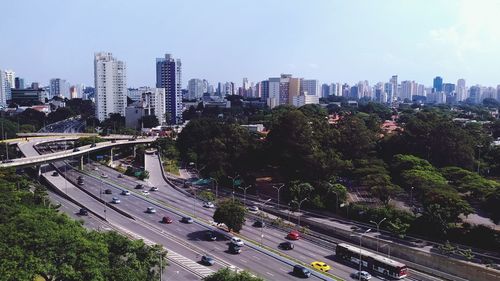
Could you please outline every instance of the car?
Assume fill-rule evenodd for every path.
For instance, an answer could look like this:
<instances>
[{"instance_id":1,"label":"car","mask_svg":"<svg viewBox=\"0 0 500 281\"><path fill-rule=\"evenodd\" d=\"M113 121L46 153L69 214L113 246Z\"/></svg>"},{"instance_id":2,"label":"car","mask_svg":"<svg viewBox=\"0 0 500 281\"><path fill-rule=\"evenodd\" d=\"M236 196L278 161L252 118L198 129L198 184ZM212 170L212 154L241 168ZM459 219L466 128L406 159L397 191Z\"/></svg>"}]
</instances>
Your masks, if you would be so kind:
<instances>
[{"instance_id":1,"label":"car","mask_svg":"<svg viewBox=\"0 0 500 281\"><path fill-rule=\"evenodd\" d=\"M356 271L356 272L352 274L352 277L359 280L363 280L366 281L371 279L372 277L368 272L364 271Z\"/></svg>"},{"instance_id":2,"label":"car","mask_svg":"<svg viewBox=\"0 0 500 281\"><path fill-rule=\"evenodd\" d=\"M214 258L211 258L213 257L207 255L203 255L201 259L201 263L205 265L210 266L214 264L215 264L215 262Z\"/></svg>"},{"instance_id":3,"label":"car","mask_svg":"<svg viewBox=\"0 0 500 281\"><path fill-rule=\"evenodd\" d=\"M150 191L158 191L158 187L152 187L151 186Z\"/></svg>"},{"instance_id":4,"label":"car","mask_svg":"<svg viewBox=\"0 0 500 281\"><path fill-rule=\"evenodd\" d=\"M112 139L114 140L111 140L111 143L116 143L116 140Z\"/></svg>"},{"instance_id":5,"label":"car","mask_svg":"<svg viewBox=\"0 0 500 281\"><path fill-rule=\"evenodd\" d=\"M2 163L10 163L15 162L11 159L5 159L7 160L2 160Z\"/></svg>"},{"instance_id":6,"label":"car","mask_svg":"<svg viewBox=\"0 0 500 281\"><path fill-rule=\"evenodd\" d=\"M287 238L291 240L299 240L300 238L300 233L296 230L292 230L287 234Z\"/></svg>"},{"instance_id":7,"label":"car","mask_svg":"<svg viewBox=\"0 0 500 281\"><path fill-rule=\"evenodd\" d=\"M52 174L52 176L59 176L59 173L56 171L55 170Z\"/></svg>"},{"instance_id":8,"label":"car","mask_svg":"<svg viewBox=\"0 0 500 281\"><path fill-rule=\"evenodd\" d=\"M142 189L145 187L141 184L137 184L135 187L135 189Z\"/></svg>"},{"instance_id":9,"label":"car","mask_svg":"<svg viewBox=\"0 0 500 281\"><path fill-rule=\"evenodd\" d=\"M191 217L182 217L181 220L181 222L190 224L191 223L195 222L194 221Z\"/></svg>"},{"instance_id":10,"label":"car","mask_svg":"<svg viewBox=\"0 0 500 281\"><path fill-rule=\"evenodd\" d=\"M203 207L208 208L215 208L215 206L212 202L208 201L206 202L204 202Z\"/></svg>"},{"instance_id":11,"label":"car","mask_svg":"<svg viewBox=\"0 0 500 281\"><path fill-rule=\"evenodd\" d=\"M331 268L330 266L323 262L319 261L315 261L311 263L311 265L312 267L323 272L328 272Z\"/></svg>"},{"instance_id":12,"label":"car","mask_svg":"<svg viewBox=\"0 0 500 281\"><path fill-rule=\"evenodd\" d=\"M96 147L96 144L94 143L93 142L90 146L90 148L92 148Z\"/></svg>"},{"instance_id":13,"label":"car","mask_svg":"<svg viewBox=\"0 0 500 281\"><path fill-rule=\"evenodd\" d=\"M241 247L237 245L231 243L230 242L228 251L233 254L237 254L241 253Z\"/></svg>"},{"instance_id":14,"label":"car","mask_svg":"<svg viewBox=\"0 0 500 281\"><path fill-rule=\"evenodd\" d=\"M311 271L303 266L299 265L295 265L293 268L293 274L299 277L305 278L309 278L311 275Z\"/></svg>"},{"instance_id":15,"label":"car","mask_svg":"<svg viewBox=\"0 0 500 281\"><path fill-rule=\"evenodd\" d=\"M126 196L130 195L130 191L126 190L122 190L121 195L125 195Z\"/></svg>"},{"instance_id":16,"label":"car","mask_svg":"<svg viewBox=\"0 0 500 281\"><path fill-rule=\"evenodd\" d=\"M88 210L84 208L82 208L80 209L78 214L81 216L87 216L88 214Z\"/></svg>"},{"instance_id":17,"label":"car","mask_svg":"<svg viewBox=\"0 0 500 281\"><path fill-rule=\"evenodd\" d=\"M78 176L77 179L79 181L83 181L83 177L82 176Z\"/></svg>"},{"instance_id":18,"label":"car","mask_svg":"<svg viewBox=\"0 0 500 281\"><path fill-rule=\"evenodd\" d=\"M278 245L279 248L285 250L290 250L294 249L294 244L290 242L286 241L287 242L283 242Z\"/></svg>"},{"instance_id":19,"label":"car","mask_svg":"<svg viewBox=\"0 0 500 281\"><path fill-rule=\"evenodd\" d=\"M106 189L104 193L107 194L112 194L112 190L110 189Z\"/></svg>"},{"instance_id":20,"label":"car","mask_svg":"<svg viewBox=\"0 0 500 281\"><path fill-rule=\"evenodd\" d=\"M112 198L112 203L117 204L121 203L121 200L119 198L115 197Z\"/></svg>"},{"instance_id":21,"label":"car","mask_svg":"<svg viewBox=\"0 0 500 281\"><path fill-rule=\"evenodd\" d=\"M166 216L165 215L162 219L162 223L167 224L171 224L173 221L170 217Z\"/></svg>"},{"instance_id":22,"label":"car","mask_svg":"<svg viewBox=\"0 0 500 281\"><path fill-rule=\"evenodd\" d=\"M78 185L84 185L84 181L83 180L79 180L77 181Z\"/></svg>"},{"instance_id":23,"label":"car","mask_svg":"<svg viewBox=\"0 0 500 281\"><path fill-rule=\"evenodd\" d=\"M206 237L208 241L215 241L217 240L217 236L215 232L214 231L210 231L210 230L206 232Z\"/></svg>"},{"instance_id":24,"label":"car","mask_svg":"<svg viewBox=\"0 0 500 281\"><path fill-rule=\"evenodd\" d=\"M262 221L258 220L259 221L255 221L253 224L254 227L260 228L265 227L265 223Z\"/></svg>"},{"instance_id":25,"label":"car","mask_svg":"<svg viewBox=\"0 0 500 281\"><path fill-rule=\"evenodd\" d=\"M103 173L101 175L102 178L108 178L108 175Z\"/></svg>"},{"instance_id":26,"label":"car","mask_svg":"<svg viewBox=\"0 0 500 281\"><path fill-rule=\"evenodd\" d=\"M75 148L74 147L73 152L78 152L81 150L79 148Z\"/></svg>"},{"instance_id":27,"label":"car","mask_svg":"<svg viewBox=\"0 0 500 281\"><path fill-rule=\"evenodd\" d=\"M145 190L143 190L142 193L143 195L148 196L150 194L149 191Z\"/></svg>"},{"instance_id":28,"label":"car","mask_svg":"<svg viewBox=\"0 0 500 281\"><path fill-rule=\"evenodd\" d=\"M123 174L118 174L118 178L123 178Z\"/></svg>"},{"instance_id":29,"label":"car","mask_svg":"<svg viewBox=\"0 0 500 281\"><path fill-rule=\"evenodd\" d=\"M230 244L234 244L241 247L242 246L244 246L244 242L238 237L232 237L230 242L232 243Z\"/></svg>"},{"instance_id":30,"label":"car","mask_svg":"<svg viewBox=\"0 0 500 281\"><path fill-rule=\"evenodd\" d=\"M93 167L95 168L92 170L97 171L99 170L98 167Z\"/></svg>"},{"instance_id":31,"label":"car","mask_svg":"<svg viewBox=\"0 0 500 281\"><path fill-rule=\"evenodd\" d=\"M147 208L146 212L151 214L156 213L156 209L153 207L147 207Z\"/></svg>"},{"instance_id":32,"label":"car","mask_svg":"<svg viewBox=\"0 0 500 281\"><path fill-rule=\"evenodd\" d=\"M259 208L258 207L253 205L254 206L249 206L248 209L249 211L254 212L258 212L259 210Z\"/></svg>"}]
</instances>

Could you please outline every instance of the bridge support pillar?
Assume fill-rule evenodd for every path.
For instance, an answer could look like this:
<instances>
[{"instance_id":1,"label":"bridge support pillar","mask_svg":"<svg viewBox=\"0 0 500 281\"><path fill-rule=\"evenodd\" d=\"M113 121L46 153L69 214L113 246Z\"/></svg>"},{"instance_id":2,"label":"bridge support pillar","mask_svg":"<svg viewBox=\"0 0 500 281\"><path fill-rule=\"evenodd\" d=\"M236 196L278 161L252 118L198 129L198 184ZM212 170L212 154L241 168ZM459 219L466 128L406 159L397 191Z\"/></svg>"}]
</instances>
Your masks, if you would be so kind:
<instances>
[{"instance_id":1,"label":"bridge support pillar","mask_svg":"<svg viewBox=\"0 0 500 281\"><path fill-rule=\"evenodd\" d=\"M84 156L82 156L84 155L80 156L80 167L79 165L81 171L82 170L84 169Z\"/></svg>"},{"instance_id":2,"label":"bridge support pillar","mask_svg":"<svg viewBox=\"0 0 500 281\"><path fill-rule=\"evenodd\" d=\"M114 163L113 162L113 152L114 148L112 147L110 150L110 164Z\"/></svg>"},{"instance_id":3,"label":"bridge support pillar","mask_svg":"<svg viewBox=\"0 0 500 281\"><path fill-rule=\"evenodd\" d=\"M37 174L38 178L40 178L42 174L42 170L41 172L42 168L41 170L42 165L38 165L37 167L36 165Z\"/></svg>"},{"instance_id":4,"label":"bridge support pillar","mask_svg":"<svg viewBox=\"0 0 500 281\"><path fill-rule=\"evenodd\" d=\"M136 145L134 145L133 148L133 156L135 159L136 155Z\"/></svg>"}]
</instances>

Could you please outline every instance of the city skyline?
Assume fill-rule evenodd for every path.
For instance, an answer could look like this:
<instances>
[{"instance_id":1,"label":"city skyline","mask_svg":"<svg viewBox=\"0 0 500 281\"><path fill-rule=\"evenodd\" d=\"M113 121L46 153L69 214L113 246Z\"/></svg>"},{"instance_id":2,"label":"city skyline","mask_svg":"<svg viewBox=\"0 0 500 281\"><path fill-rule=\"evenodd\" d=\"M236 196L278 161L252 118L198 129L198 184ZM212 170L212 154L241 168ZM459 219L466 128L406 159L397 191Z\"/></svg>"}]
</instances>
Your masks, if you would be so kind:
<instances>
[{"instance_id":1,"label":"city skyline","mask_svg":"<svg viewBox=\"0 0 500 281\"><path fill-rule=\"evenodd\" d=\"M190 78L202 78L214 83L221 81L241 81L241 77L248 77L249 81L258 81L284 73L293 73L297 76L328 82L343 82L354 83L364 79L376 83L396 74L402 79L430 85L434 76L440 76L454 83L461 78L467 78L468 84L499 85L494 68L500 61L494 52L500 45L500 32L494 28L500 24L494 13L500 9L500 3L493 1L452 1L433 1L432 7L420 1L361 3L346 3L338 1L298 2L282 5L274 1L243 3L224 1L205 3L199 0L187 5L170 2L149 1L146 5L134 3L122 5L117 2L75 1L53 5L31 1L6 3L6 8L17 8L27 18L50 11L61 16L43 21L17 21L15 14L6 14L0 21L0 33L10 40L0 46L0 52L10 55L0 58L0 69L12 69L27 81L47 82L56 76L71 82L92 85L92 66L89 62L95 52L111 52L128 64L128 86L136 87L155 84L155 59L158 54L169 52L182 59L184 66L184 88ZM134 15L164 8L176 10L169 18L147 17L134 22ZM105 17L106 21L92 21L87 15L93 15L96 20ZM26 38L33 40L37 44L26 44Z\"/></svg>"}]
</instances>

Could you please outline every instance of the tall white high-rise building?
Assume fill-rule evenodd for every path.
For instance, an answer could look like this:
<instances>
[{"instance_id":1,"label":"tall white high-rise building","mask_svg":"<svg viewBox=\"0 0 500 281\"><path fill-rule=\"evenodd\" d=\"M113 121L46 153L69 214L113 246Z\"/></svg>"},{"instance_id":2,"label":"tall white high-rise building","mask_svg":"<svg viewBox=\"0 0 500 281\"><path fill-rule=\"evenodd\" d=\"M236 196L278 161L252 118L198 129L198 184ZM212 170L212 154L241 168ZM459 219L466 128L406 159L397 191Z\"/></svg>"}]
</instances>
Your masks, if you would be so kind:
<instances>
[{"instance_id":1,"label":"tall white high-rise building","mask_svg":"<svg viewBox=\"0 0 500 281\"><path fill-rule=\"evenodd\" d=\"M53 78L55 79L51 79L49 84L50 86L50 98L57 96L59 97L66 98L70 99L70 92L69 85L66 81L66 80L58 78Z\"/></svg>"},{"instance_id":2,"label":"tall white high-rise building","mask_svg":"<svg viewBox=\"0 0 500 281\"><path fill-rule=\"evenodd\" d=\"M127 104L126 68L126 64L122 61L118 60L112 56L112 53L104 52L95 53L94 60L94 73L95 93L96 113L96 117L101 121L109 117L109 114L114 113L118 113L123 116L125 116L125 108Z\"/></svg>"},{"instance_id":3,"label":"tall white high-rise building","mask_svg":"<svg viewBox=\"0 0 500 281\"><path fill-rule=\"evenodd\" d=\"M280 78L269 78L269 92L268 96L267 105L271 108L275 107L279 105L280 93Z\"/></svg>"},{"instance_id":4,"label":"tall white high-rise building","mask_svg":"<svg viewBox=\"0 0 500 281\"><path fill-rule=\"evenodd\" d=\"M165 58L156 58L156 88L165 88L165 110L169 117L168 123L173 124L180 124L182 121L182 110L183 106L182 101L182 65L180 59L174 59L171 54L165 54Z\"/></svg>"},{"instance_id":5,"label":"tall white high-rise building","mask_svg":"<svg viewBox=\"0 0 500 281\"><path fill-rule=\"evenodd\" d=\"M15 88L15 77L16 79L15 72L12 70L5 70L5 77L10 88Z\"/></svg>"},{"instance_id":6,"label":"tall white high-rise building","mask_svg":"<svg viewBox=\"0 0 500 281\"><path fill-rule=\"evenodd\" d=\"M390 84L392 85L390 94L389 92L388 94L388 103L392 103L398 96L398 77L397 75L393 75L390 80Z\"/></svg>"},{"instance_id":7,"label":"tall white high-rise building","mask_svg":"<svg viewBox=\"0 0 500 281\"><path fill-rule=\"evenodd\" d=\"M464 101L468 98L467 96L466 83L465 79L458 79L456 89L456 97L457 101Z\"/></svg>"},{"instance_id":8,"label":"tall white high-rise building","mask_svg":"<svg viewBox=\"0 0 500 281\"><path fill-rule=\"evenodd\" d=\"M205 92L205 84L206 80L196 79L190 79L188 82L188 99L192 100L194 99L198 99L202 97L204 92ZM207 89L208 91L208 83L206 83Z\"/></svg>"},{"instance_id":9,"label":"tall white high-rise building","mask_svg":"<svg viewBox=\"0 0 500 281\"><path fill-rule=\"evenodd\" d=\"M10 91L10 88L6 88L8 87L6 76L4 72L5 71L0 70L0 106L2 107L6 107L7 105L7 93L11 92Z\"/></svg>"},{"instance_id":10,"label":"tall white high-rise building","mask_svg":"<svg viewBox=\"0 0 500 281\"><path fill-rule=\"evenodd\" d=\"M417 87L415 81L402 81L401 84L401 90L399 98L403 101L405 100L412 101L412 97L417 94L416 93Z\"/></svg>"},{"instance_id":11,"label":"tall white high-rise building","mask_svg":"<svg viewBox=\"0 0 500 281\"><path fill-rule=\"evenodd\" d=\"M312 95L320 97L321 96L320 91L320 84L318 80L310 79L301 79L301 93L303 93L307 92L307 95Z\"/></svg>"},{"instance_id":12,"label":"tall white high-rise building","mask_svg":"<svg viewBox=\"0 0 500 281\"><path fill-rule=\"evenodd\" d=\"M148 110L148 115L155 115L160 125L165 123L166 119L165 118L165 88L157 88L141 87L137 90L141 93L141 97L145 104Z\"/></svg>"}]
</instances>

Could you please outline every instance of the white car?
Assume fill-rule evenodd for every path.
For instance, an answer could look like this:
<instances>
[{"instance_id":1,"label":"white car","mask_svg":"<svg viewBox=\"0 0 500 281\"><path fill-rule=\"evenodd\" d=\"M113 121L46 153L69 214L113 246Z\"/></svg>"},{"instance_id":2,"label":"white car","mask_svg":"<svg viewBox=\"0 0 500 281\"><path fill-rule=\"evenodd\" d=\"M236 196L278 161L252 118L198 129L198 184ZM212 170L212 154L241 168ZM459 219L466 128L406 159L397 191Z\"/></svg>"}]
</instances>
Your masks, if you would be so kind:
<instances>
[{"instance_id":1,"label":"white car","mask_svg":"<svg viewBox=\"0 0 500 281\"><path fill-rule=\"evenodd\" d=\"M231 239L231 243L233 244L242 247L240 246L244 246L244 243L240 238L236 237L232 237Z\"/></svg>"},{"instance_id":2,"label":"white car","mask_svg":"<svg viewBox=\"0 0 500 281\"><path fill-rule=\"evenodd\" d=\"M249 206L248 209L249 211L254 212L258 212L259 210L260 209L256 206Z\"/></svg>"},{"instance_id":3,"label":"white car","mask_svg":"<svg viewBox=\"0 0 500 281\"><path fill-rule=\"evenodd\" d=\"M119 198L115 197L112 198L112 203L117 204L121 203L121 200Z\"/></svg>"},{"instance_id":4,"label":"white car","mask_svg":"<svg viewBox=\"0 0 500 281\"><path fill-rule=\"evenodd\" d=\"M121 195L125 195L126 196L130 195L130 192L127 190L122 190Z\"/></svg>"},{"instance_id":5,"label":"white car","mask_svg":"<svg viewBox=\"0 0 500 281\"><path fill-rule=\"evenodd\" d=\"M150 194L149 191L145 190L144 191L143 189L142 194L146 196Z\"/></svg>"},{"instance_id":6,"label":"white car","mask_svg":"<svg viewBox=\"0 0 500 281\"><path fill-rule=\"evenodd\" d=\"M203 207L208 208L215 208L215 206L212 202L208 201L206 202L204 202Z\"/></svg>"},{"instance_id":7,"label":"white car","mask_svg":"<svg viewBox=\"0 0 500 281\"><path fill-rule=\"evenodd\" d=\"M158 187L152 187L151 186L150 191L158 191Z\"/></svg>"},{"instance_id":8,"label":"white car","mask_svg":"<svg viewBox=\"0 0 500 281\"><path fill-rule=\"evenodd\" d=\"M156 209L152 207L147 207L147 208L146 212L151 214L156 213Z\"/></svg>"},{"instance_id":9,"label":"white car","mask_svg":"<svg viewBox=\"0 0 500 281\"><path fill-rule=\"evenodd\" d=\"M108 178L108 175L103 173L102 175L101 173L101 177L104 178Z\"/></svg>"},{"instance_id":10,"label":"white car","mask_svg":"<svg viewBox=\"0 0 500 281\"><path fill-rule=\"evenodd\" d=\"M98 167L94 167L94 170L97 171L99 170Z\"/></svg>"}]
</instances>

